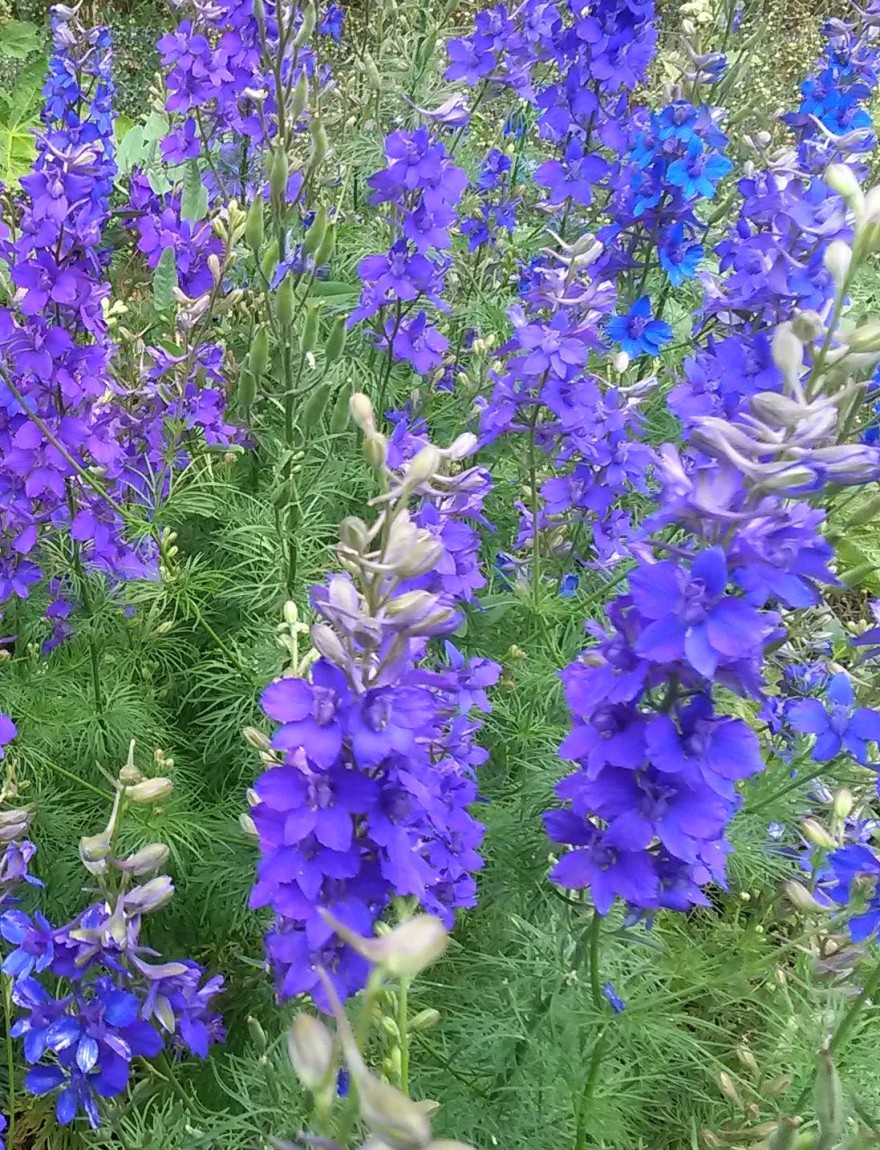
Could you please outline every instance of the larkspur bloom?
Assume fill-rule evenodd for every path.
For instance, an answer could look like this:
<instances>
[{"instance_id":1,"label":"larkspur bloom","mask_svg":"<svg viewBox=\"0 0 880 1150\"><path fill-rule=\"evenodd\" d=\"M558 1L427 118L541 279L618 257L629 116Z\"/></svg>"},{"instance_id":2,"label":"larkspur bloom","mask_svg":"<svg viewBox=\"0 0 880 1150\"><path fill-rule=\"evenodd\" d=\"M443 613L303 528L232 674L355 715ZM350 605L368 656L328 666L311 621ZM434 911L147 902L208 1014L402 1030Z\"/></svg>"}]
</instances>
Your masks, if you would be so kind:
<instances>
[{"instance_id":1,"label":"larkspur bloom","mask_svg":"<svg viewBox=\"0 0 880 1150\"><path fill-rule=\"evenodd\" d=\"M880 712L869 708L855 706L855 695L850 677L841 671L830 678L825 692L827 705L814 698L807 698L792 704L787 711L788 720L795 730L817 736L810 755L813 759L820 762L827 761L845 752L865 766L869 761L868 743L877 743L880 738Z\"/></svg>"},{"instance_id":2,"label":"larkspur bloom","mask_svg":"<svg viewBox=\"0 0 880 1150\"><path fill-rule=\"evenodd\" d=\"M635 358L641 355L656 357L665 346L672 341L673 333L669 324L662 320L653 318L650 299L645 296L635 301L625 315L612 317L607 323L606 332L610 340L620 345L627 354Z\"/></svg>"}]
</instances>

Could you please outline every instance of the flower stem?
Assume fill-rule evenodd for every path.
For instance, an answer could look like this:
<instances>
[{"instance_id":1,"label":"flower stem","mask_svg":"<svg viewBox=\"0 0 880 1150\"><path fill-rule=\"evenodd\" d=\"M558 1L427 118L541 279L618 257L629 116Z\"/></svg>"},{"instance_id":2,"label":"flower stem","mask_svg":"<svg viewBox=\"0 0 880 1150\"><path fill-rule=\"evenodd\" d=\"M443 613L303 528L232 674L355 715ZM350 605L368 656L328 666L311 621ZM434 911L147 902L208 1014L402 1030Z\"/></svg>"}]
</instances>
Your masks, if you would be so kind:
<instances>
[{"instance_id":1,"label":"flower stem","mask_svg":"<svg viewBox=\"0 0 880 1150\"><path fill-rule=\"evenodd\" d=\"M578 1104L575 1150L585 1150L587 1143L587 1126L590 1106L600 1074L602 1063L607 1046L608 1030L607 1025L602 1025L598 1033L593 1047L583 1091ZM594 907L588 933L590 987L593 1006L602 1016L605 1012L600 979L601 916Z\"/></svg>"},{"instance_id":2,"label":"flower stem","mask_svg":"<svg viewBox=\"0 0 880 1150\"><path fill-rule=\"evenodd\" d=\"M400 1050L400 1088L404 1094L408 1094L409 1082L409 1035L408 1002L409 979L405 977L401 979L398 996L398 1017L397 1021L399 1034Z\"/></svg>"},{"instance_id":3,"label":"flower stem","mask_svg":"<svg viewBox=\"0 0 880 1150\"><path fill-rule=\"evenodd\" d=\"M4 1000L6 1031L6 1043L8 1086L8 1125L6 1133L7 1144L12 1148L15 1144L16 1104L14 1054L13 1041L11 1033L12 1021L11 980L4 977Z\"/></svg>"}]
</instances>

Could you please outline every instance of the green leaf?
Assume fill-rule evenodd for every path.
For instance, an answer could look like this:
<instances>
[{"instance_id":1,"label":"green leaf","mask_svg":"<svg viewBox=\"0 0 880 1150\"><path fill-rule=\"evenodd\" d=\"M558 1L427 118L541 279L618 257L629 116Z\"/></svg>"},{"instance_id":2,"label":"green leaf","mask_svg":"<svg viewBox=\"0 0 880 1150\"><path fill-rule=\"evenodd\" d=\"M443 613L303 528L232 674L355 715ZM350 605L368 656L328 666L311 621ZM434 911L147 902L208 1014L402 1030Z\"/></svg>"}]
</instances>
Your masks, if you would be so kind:
<instances>
[{"instance_id":1,"label":"green leaf","mask_svg":"<svg viewBox=\"0 0 880 1150\"><path fill-rule=\"evenodd\" d=\"M0 181L8 182L17 179L31 168L35 152L35 142L32 130L38 126L42 90L46 65L45 58L39 57L23 69L12 92L1 92L3 106L0 110Z\"/></svg>"},{"instance_id":2,"label":"green leaf","mask_svg":"<svg viewBox=\"0 0 880 1150\"><path fill-rule=\"evenodd\" d=\"M333 297L354 295L358 295L358 288L352 285L338 281L328 281L316 280L310 291L310 295L318 297Z\"/></svg>"},{"instance_id":3,"label":"green leaf","mask_svg":"<svg viewBox=\"0 0 880 1150\"><path fill-rule=\"evenodd\" d=\"M39 28L33 23L22 21L9 21L3 25L0 31L0 54L19 60L24 60L41 46L42 37Z\"/></svg>"},{"instance_id":4,"label":"green leaf","mask_svg":"<svg viewBox=\"0 0 880 1150\"><path fill-rule=\"evenodd\" d=\"M153 276L153 292L154 304L158 312L168 311L172 308L174 301L174 290L178 285L175 253L173 248L169 247L163 250Z\"/></svg>"},{"instance_id":5,"label":"green leaf","mask_svg":"<svg viewBox=\"0 0 880 1150\"><path fill-rule=\"evenodd\" d=\"M182 220L198 221L206 217L208 205L208 196L207 191L202 182L198 165L195 160L191 160L186 163L183 184L183 191L181 205L181 216Z\"/></svg>"},{"instance_id":6,"label":"green leaf","mask_svg":"<svg viewBox=\"0 0 880 1150\"><path fill-rule=\"evenodd\" d=\"M115 157L119 176L128 175L135 167L142 165L148 156L148 151L144 141L144 125L134 124L122 137L117 148Z\"/></svg>"}]
</instances>

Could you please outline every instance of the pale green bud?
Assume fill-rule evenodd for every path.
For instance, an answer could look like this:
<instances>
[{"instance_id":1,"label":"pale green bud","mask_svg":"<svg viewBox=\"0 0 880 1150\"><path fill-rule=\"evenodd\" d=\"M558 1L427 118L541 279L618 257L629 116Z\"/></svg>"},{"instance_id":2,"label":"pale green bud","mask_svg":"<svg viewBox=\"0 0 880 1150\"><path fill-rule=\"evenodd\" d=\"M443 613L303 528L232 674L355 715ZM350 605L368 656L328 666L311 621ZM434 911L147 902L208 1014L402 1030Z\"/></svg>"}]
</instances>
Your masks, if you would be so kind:
<instances>
[{"instance_id":1,"label":"pale green bud","mask_svg":"<svg viewBox=\"0 0 880 1150\"><path fill-rule=\"evenodd\" d=\"M383 937L369 939L359 935L334 918L330 913L323 909L318 909L322 916L334 929L339 936L370 962L382 968L395 977L414 977L444 954L448 945L448 934L441 920L435 916L418 915L395 927Z\"/></svg>"},{"instance_id":2,"label":"pale green bud","mask_svg":"<svg viewBox=\"0 0 880 1150\"><path fill-rule=\"evenodd\" d=\"M267 327L259 326L254 334L248 358L248 369L256 382L261 380L265 374L269 364L269 333Z\"/></svg>"},{"instance_id":3,"label":"pale green bud","mask_svg":"<svg viewBox=\"0 0 880 1150\"><path fill-rule=\"evenodd\" d=\"M249 245L254 252L258 252L262 245L264 238L264 210L262 197L257 195L251 204L247 215L245 227L245 237Z\"/></svg>"},{"instance_id":4,"label":"pale green bud","mask_svg":"<svg viewBox=\"0 0 880 1150\"><path fill-rule=\"evenodd\" d=\"M81 860L85 863L93 863L103 861L110 853L111 848L110 835L105 831L95 835L82 837L79 842L79 852Z\"/></svg>"},{"instance_id":5,"label":"pale green bud","mask_svg":"<svg viewBox=\"0 0 880 1150\"><path fill-rule=\"evenodd\" d=\"M800 372L803 362L803 345L794 332L790 324L784 323L777 327L772 340L771 351L774 362L784 377L796 376Z\"/></svg>"},{"instance_id":6,"label":"pale green bud","mask_svg":"<svg viewBox=\"0 0 880 1150\"><path fill-rule=\"evenodd\" d=\"M258 1019L253 1016L248 1016L247 1021L248 1028L252 1039L258 1050L263 1054L268 1048L268 1040L265 1032Z\"/></svg>"},{"instance_id":7,"label":"pale green bud","mask_svg":"<svg viewBox=\"0 0 880 1150\"><path fill-rule=\"evenodd\" d=\"M334 1062L334 1042L329 1030L320 1020L311 1015L303 1013L296 1016L289 1029L287 1037L287 1049L292 1066L298 1078L306 1088L313 1092L323 1087L327 1082L332 1074Z\"/></svg>"},{"instance_id":8,"label":"pale green bud","mask_svg":"<svg viewBox=\"0 0 880 1150\"><path fill-rule=\"evenodd\" d=\"M783 891L786 897L796 909L809 913L827 913L827 908L817 901L805 886L795 880L788 880L783 885Z\"/></svg>"},{"instance_id":9,"label":"pale green bud","mask_svg":"<svg viewBox=\"0 0 880 1150\"><path fill-rule=\"evenodd\" d=\"M271 742L267 736L255 728L249 726L244 728L242 732L246 742L254 749L260 751L267 751L271 749Z\"/></svg>"},{"instance_id":10,"label":"pale green bud","mask_svg":"<svg viewBox=\"0 0 880 1150\"><path fill-rule=\"evenodd\" d=\"M136 876L143 876L157 871L163 868L167 862L170 853L167 845L160 843L153 843L145 846L123 860L117 860L115 865L126 873Z\"/></svg>"},{"instance_id":11,"label":"pale green bud","mask_svg":"<svg viewBox=\"0 0 880 1150\"><path fill-rule=\"evenodd\" d=\"M384 467L387 456L387 439L379 433L374 433L366 436L364 443L364 455L367 462L374 470L379 470Z\"/></svg>"},{"instance_id":12,"label":"pale green bud","mask_svg":"<svg viewBox=\"0 0 880 1150\"><path fill-rule=\"evenodd\" d=\"M318 427L322 419L331 394L332 388L329 383L320 383L313 391L303 407L299 422L301 427L305 431L309 431Z\"/></svg>"},{"instance_id":13,"label":"pale green bud","mask_svg":"<svg viewBox=\"0 0 880 1150\"><path fill-rule=\"evenodd\" d=\"M331 223L327 228L326 233L320 245L316 251L314 257L316 268L323 268L331 261L335 248L335 228Z\"/></svg>"},{"instance_id":14,"label":"pale green bud","mask_svg":"<svg viewBox=\"0 0 880 1150\"><path fill-rule=\"evenodd\" d=\"M832 807L833 816L838 820L843 821L850 815L854 807L854 797L851 791L847 788L843 787L838 790L834 796Z\"/></svg>"},{"instance_id":15,"label":"pale green bud","mask_svg":"<svg viewBox=\"0 0 880 1150\"><path fill-rule=\"evenodd\" d=\"M864 205L864 197L857 178L852 169L845 164L833 163L826 169L825 180L828 185L842 196L852 210L859 212Z\"/></svg>"},{"instance_id":16,"label":"pale green bud","mask_svg":"<svg viewBox=\"0 0 880 1150\"><path fill-rule=\"evenodd\" d=\"M350 396L349 404L350 414L355 423L361 431L367 434L375 431L375 424L373 408L371 401L364 393L356 392Z\"/></svg>"},{"instance_id":17,"label":"pale green bud","mask_svg":"<svg viewBox=\"0 0 880 1150\"><path fill-rule=\"evenodd\" d=\"M817 819L809 817L804 819L801 825L802 834L813 844L825 850L833 850L837 845L835 839Z\"/></svg>"},{"instance_id":18,"label":"pale green bud","mask_svg":"<svg viewBox=\"0 0 880 1150\"><path fill-rule=\"evenodd\" d=\"M825 326L821 316L815 310L805 310L796 314L792 320L792 328L797 338L805 343L811 343L825 333Z\"/></svg>"},{"instance_id":19,"label":"pale green bud","mask_svg":"<svg viewBox=\"0 0 880 1150\"><path fill-rule=\"evenodd\" d=\"M346 383L340 391L331 415L329 427L331 434L339 434L348 426L350 415L351 383Z\"/></svg>"},{"instance_id":20,"label":"pale green bud","mask_svg":"<svg viewBox=\"0 0 880 1150\"><path fill-rule=\"evenodd\" d=\"M300 72L293 94L290 109L292 121L296 122L300 117L307 104L309 91L308 85L308 81L305 69Z\"/></svg>"},{"instance_id":21,"label":"pale green bud","mask_svg":"<svg viewBox=\"0 0 880 1150\"><path fill-rule=\"evenodd\" d=\"M336 319L324 345L324 358L325 366L329 367L340 357L344 349L346 337L346 326L344 316Z\"/></svg>"},{"instance_id":22,"label":"pale green bud","mask_svg":"<svg viewBox=\"0 0 880 1150\"><path fill-rule=\"evenodd\" d=\"M289 328L293 320L295 305L294 287L291 275L286 275L277 289L275 300L275 311L279 324L284 328Z\"/></svg>"},{"instance_id":23,"label":"pale green bud","mask_svg":"<svg viewBox=\"0 0 880 1150\"><path fill-rule=\"evenodd\" d=\"M438 448L430 444L426 444L409 463L406 468L401 486L402 491L411 492L435 476L440 467L442 457Z\"/></svg>"},{"instance_id":24,"label":"pale green bud","mask_svg":"<svg viewBox=\"0 0 880 1150\"><path fill-rule=\"evenodd\" d=\"M317 344L320 325L321 303L311 303L307 309L301 340L301 351L306 354L313 351Z\"/></svg>"},{"instance_id":25,"label":"pale green bud","mask_svg":"<svg viewBox=\"0 0 880 1150\"><path fill-rule=\"evenodd\" d=\"M825 251L823 258L824 265L838 288L845 282L849 273L852 261L852 250L848 244L840 239L831 242Z\"/></svg>"},{"instance_id":26,"label":"pale green bud","mask_svg":"<svg viewBox=\"0 0 880 1150\"><path fill-rule=\"evenodd\" d=\"M767 1150L794 1150L797 1146L799 1128L803 1120L796 1116L795 1118L783 1118L769 1138L767 1144Z\"/></svg>"},{"instance_id":27,"label":"pale green bud","mask_svg":"<svg viewBox=\"0 0 880 1150\"><path fill-rule=\"evenodd\" d=\"M440 1012L432 1008L426 1008L418 1013L409 1020L408 1029L412 1032L423 1032L432 1028L438 1024L441 1018Z\"/></svg>"},{"instance_id":28,"label":"pale green bud","mask_svg":"<svg viewBox=\"0 0 880 1150\"><path fill-rule=\"evenodd\" d=\"M737 1090L732 1078L727 1072L722 1070L718 1072L717 1078L719 1087L726 1098L742 1110L744 1105L742 1099Z\"/></svg>"},{"instance_id":29,"label":"pale green bud","mask_svg":"<svg viewBox=\"0 0 880 1150\"><path fill-rule=\"evenodd\" d=\"M289 163L287 155L283 148L277 147L271 154L269 162L269 182L271 194L277 199L283 198L286 191L289 175Z\"/></svg>"},{"instance_id":30,"label":"pale green bud","mask_svg":"<svg viewBox=\"0 0 880 1150\"><path fill-rule=\"evenodd\" d=\"M316 12L314 3L309 3L302 9L302 21L298 30L292 41L292 47L297 48L302 47L313 33L316 23Z\"/></svg>"},{"instance_id":31,"label":"pale green bud","mask_svg":"<svg viewBox=\"0 0 880 1150\"><path fill-rule=\"evenodd\" d=\"M312 224L308 230L302 244L303 255L310 256L319 249L325 237L328 225L328 214L325 206L321 205L318 209Z\"/></svg>"},{"instance_id":32,"label":"pale green bud","mask_svg":"<svg viewBox=\"0 0 880 1150\"><path fill-rule=\"evenodd\" d=\"M167 798L173 792L173 783L171 779L163 777L146 779L139 783L124 788L123 793L125 798L132 802L139 803L153 803Z\"/></svg>"}]
</instances>

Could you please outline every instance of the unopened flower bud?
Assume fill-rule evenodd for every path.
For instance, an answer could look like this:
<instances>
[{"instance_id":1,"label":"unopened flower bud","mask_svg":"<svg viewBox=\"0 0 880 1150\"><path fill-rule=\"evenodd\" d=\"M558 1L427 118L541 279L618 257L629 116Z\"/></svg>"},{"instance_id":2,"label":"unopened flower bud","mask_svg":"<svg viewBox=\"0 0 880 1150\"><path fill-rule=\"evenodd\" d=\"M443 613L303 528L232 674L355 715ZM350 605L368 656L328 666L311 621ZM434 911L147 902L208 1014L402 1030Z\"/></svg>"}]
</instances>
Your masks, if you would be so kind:
<instances>
[{"instance_id":1,"label":"unopened flower bud","mask_svg":"<svg viewBox=\"0 0 880 1150\"><path fill-rule=\"evenodd\" d=\"M798 1143L798 1132L803 1120L799 1116L791 1118L783 1118L767 1141L767 1150L795 1150Z\"/></svg>"},{"instance_id":2,"label":"unopened flower bud","mask_svg":"<svg viewBox=\"0 0 880 1150\"><path fill-rule=\"evenodd\" d=\"M320 303L313 303L307 309L301 339L301 350L306 353L312 352L317 345L320 323L321 307Z\"/></svg>"},{"instance_id":3,"label":"unopened flower bud","mask_svg":"<svg viewBox=\"0 0 880 1150\"><path fill-rule=\"evenodd\" d=\"M438 1024L441 1018L440 1012L433 1008L426 1008L418 1013L409 1020L408 1031L417 1033L426 1031L432 1028Z\"/></svg>"},{"instance_id":4,"label":"unopened flower bud","mask_svg":"<svg viewBox=\"0 0 880 1150\"><path fill-rule=\"evenodd\" d=\"M369 939L359 935L337 920L323 908L320 913L339 936L370 962L380 967L397 977L411 977L416 975L443 955L448 945L448 934L441 920L435 916L418 915L395 927L388 933L381 937Z\"/></svg>"},{"instance_id":5,"label":"unopened flower bud","mask_svg":"<svg viewBox=\"0 0 880 1150\"><path fill-rule=\"evenodd\" d=\"M796 909L809 913L827 913L827 908L822 906L804 885L795 880L788 880L783 885L783 890L786 897Z\"/></svg>"},{"instance_id":6,"label":"unopened flower bud","mask_svg":"<svg viewBox=\"0 0 880 1150\"><path fill-rule=\"evenodd\" d=\"M136 887L124 896L126 910L131 913L144 913L156 910L168 903L173 896L174 892L173 882L169 876L163 875L152 879L140 886Z\"/></svg>"},{"instance_id":7,"label":"unopened flower bud","mask_svg":"<svg viewBox=\"0 0 880 1150\"><path fill-rule=\"evenodd\" d=\"M798 375L803 365L803 347L802 343L795 334L790 324L784 323L777 327L773 337L771 349L774 362L782 374L787 378Z\"/></svg>"},{"instance_id":8,"label":"unopened flower bud","mask_svg":"<svg viewBox=\"0 0 880 1150\"><path fill-rule=\"evenodd\" d=\"M365 458L370 467L378 471L384 467L387 457L387 441L384 435L377 432L366 436L363 448Z\"/></svg>"},{"instance_id":9,"label":"unopened flower bud","mask_svg":"<svg viewBox=\"0 0 880 1150\"><path fill-rule=\"evenodd\" d=\"M346 338L346 322L344 317L340 316L336 320L330 330L323 347L325 366L329 367L339 359L344 350Z\"/></svg>"},{"instance_id":10,"label":"unopened flower bud","mask_svg":"<svg viewBox=\"0 0 880 1150\"><path fill-rule=\"evenodd\" d=\"M362 392L354 392L349 399L349 410L352 418L360 430L366 435L375 432L375 421L372 403L368 397Z\"/></svg>"},{"instance_id":11,"label":"unopened flower bud","mask_svg":"<svg viewBox=\"0 0 880 1150\"><path fill-rule=\"evenodd\" d=\"M117 860L115 864L118 868L129 874L136 876L143 876L160 870L167 862L169 855L169 848L163 843L152 843L142 848L123 860Z\"/></svg>"},{"instance_id":12,"label":"unopened flower bud","mask_svg":"<svg viewBox=\"0 0 880 1150\"><path fill-rule=\"evenodd\" d=\"M852 210L859 212L864 204L864 197L857 178L852 169L845 164L833 163L827 169L825 173L825 181L831 188L842 196Z\"/></svg>"},{"instance_id":13,"label":"unopened flower bud","mask_svg":"<svg viewBox=\"0 0 880 1150\"><path fill-rule=\"evenodd\" d=\"M825 850L833 850L837 845L836 841L821 823L813 817L807 817L802 822L801 829L804 836L808 841Z\"/></svg>"},{"instance_id":14,"label":"unopened flower bud","mask_svg":"<svg viewBox=\"0 0 880 1150\"><path fill-rule=\"evenodd\" d=\"M333 1071L334 1057L334 1041L327 1027L318 1019L311 1015L303 1013L295 1017L288 1031L287 1040L288 1054L294 1071L306 1089L314 1092L326 1085Z\"/></svg>"},{"instance_id":15,"label":"unopened flower bud","mask_svg":"<svg viewBox=\"0 0 880 1150\"><path fill-rule=\"evenodd\" d=\"M730 1075L725 1071L719 1071L717 1076L719 1087L726 1098L739 1108L743 1108L743 1102Z\"/></svg>"},{"instance_id":16,"label":"unopened flower bud","mask_svg":"<svg viewBox=\"0 0 880 1150\"><path fill-rule=\"evenodd\" d=\"M132 763L128 763L120 770L119 777L119 782L124 786L129 786L134 785L142 781L143 776L139 769Z\"/></svg>"},{"instance_id":17,"label":"unopened flower bud","mask_svg":"<svg viewBox=\"0 0 880 1150\"><path fill-rule=\"evenodd\" d=\"M312 626L310 634L312 643L321 656L338 667L346 666L346 654L341 642L330 626L323 623L317 623Z\"/></svg>"},{"instance_id":18,"label":"unopened flower bud","mask_svg":"<svg viewBox=\"0 0 880 1150\"><path fill-rule=\"evenodd\" d=\"M238 818L239 824L243 832L248 836L254 838L258 838L258 832L254 821L251 816L245 813L241 813Z\"/></svg>"},{"instance_id":19,"label":"unopened flower bud","mask_svg":"<svg viewBox=\"0 0 880 1150\"><path fill-rule=\"evenodd\" d=\"M835 793L832 805L832 812L835 819L842 821L849 817L854 807L854 796L848 788L842 787Z\"/></svg>"},{"instance_id":20,"label":"unopened flower bud","mask_svg":"<svg viewBox=\"0 0 880 1150\"><path fill-rule=\"evenodd\" d=\"M282 198L286 191L289 174L289 163L287 155L282 147L277 147L272 151L269 162L269 182L271 194L277 199Z\"/></svg>"},{"instance_id":21,"label":"unopened flower bud","mask_svg":"<svg viewBox=\"0 0 880 1150\"><path fill-rule=\"evenodd\" d=\"M320 246L324 239L328 224L328 215L326 207L322 203L317 210L311 226L308 230L302 244L303 254L307 256L314 254Z\"/></svg>"},{"instance_id":22,"label":"unopened flower bud","mask_svg":"<svg viewBox=\"0 0 880 1150\"><path fill-rule=\"evenodd\" d=\"M797 338L805 343L811 343L825 333L825 326L821 316L815 310L807 310L796 313L792 321L792 328Z\"/></svg>"},{"instance_id":23,"label":"unopened flower bud","mask_svg":"<svg viewBox=\"0 0 880 1150\"><path fill-rule=\"evenodd\" d=\"M624 351L620 351L613 356L612 361L612 367L614 371L621 374L627 370L630 362L630 356Z\"/></svg>"},{"instance_id":24,"label":"unopened flower bud","mask_svg":"<svg viewBox=\"0 0 880 1150\"><path fill-rule=\"evenodd\" d=\"M793 1078L788 1074L778 1075L763 1087L763 1093L770 1097L775 1097L785 1092L791 1084Z\"/></svg>"},{"instance_id":25,"label":"unopened flower bud","mask_svg":"<svg viewBox=\"0 0 880 1150\"><path fill-rule=\"evenodd\" d=\"M757 1061L752 1051L747 1046L741 1045L736 1048L736 1055L741 1064L755 1076L759 1076L759 1069Z\"/></svg>"},{"instance_id":26,"label":"unopened flower bud","mask_svg":"<svg viewBox=\"0 0 880 1150\"><path fill-rule=\"evenodd\" d=\"M355 1074L357 1085L361 1116L371 1131L382 1144L394 1150L406 1150L410 1148L427 1147L430 1141L430 1120L422 1107L398 1090L363 1070Z\"/></svg>"},{"instance_id":27,"label":"unopened flower bud","mask_svg":"<svg viewBox=\"0 0 880 1150\"><path fill-rule=\"evenodd\" d=\"M131 786L126 786L123 791L124 797L133 803L153 803L167 798L173 792L173 783L171 779L164 777L157 777L144 780Z\"/></svg>"},{"instance_id":28,"label":"unopened flower bud","mask_svg":"<svg viewBox=\"0 0 880 1150\"><path fill-rule=\"evenodd\" d=\"M269 359L269 335L268 328L261 325L254 333L248 357L248 368L256 381L261 380L267 370Z\"/></svg>"},{"instance_id":29,"label":"unopened flower bud","mask_svg":"<svg viewBox=\"0 0 880 1150\"><path fill-rule=\"evenodd\" d=\"M313 32L316 24L316 10L313 0L303 7L300 26L293 39L292 44L294 49L301 47L305 44Z\"/></svg>"},{"instance_id":30,"label":"unopened flower bud","mask_svg":"<svg viewBox=\"0 0 880 1150\"><path fill-rule=\"evenodd\" d=\"M105 831L91 836L83 836L79 841L79 851L80 857L84 863L97 862L106 859L111 849L110 834Z\"/></svg>"},{"instance_id":31,"label":"unopened flower bud","mask_svg":"<svg viewBox=\"0 0 880 1150\"><path fill-rule=\"evenodd\" d=\"M265 1053L268 1048L268 1039L260 1021L253 1016L249 1015L246 1021L252 1040L260 1053Z\"/></svg>"},{"instance_id":32,"label":"unopened flower bud","mask_svg":"<svg viewBox=\"0 0 880 1150\"><path fill-rule=\"evenodd\" d=\"M294 123L299 119L307 104L309 91L308 84L308 80L305 68L303 68L300 73L297 83L294 89L290 107L291 119Z\"/></svg>"},{"instance_id":33,"label":"unopened flower bud","mask_svg":"<svg viewBox=\"0 0 880 1150\"><path fill-rule=\"evenodd\" d=\"M852 251L849 245L841 240L835 240L830 243L826 249L823 258L824 265L838 287L844 283L849 273L852 260Z\"/></svg>"},{"instance_id":34,"label":"unopened flower bud","mask_svg":"<svg viewBox=\"0 0 880 1150\"><path fill-rule=\"evenodd\" d=\"M429 443L418 452L408 464L405 471L402 486L403 491L412 492L423 483L429 481L437 472L441 463L441 457L439 449Z\"/></svg>"}]
</instances>

